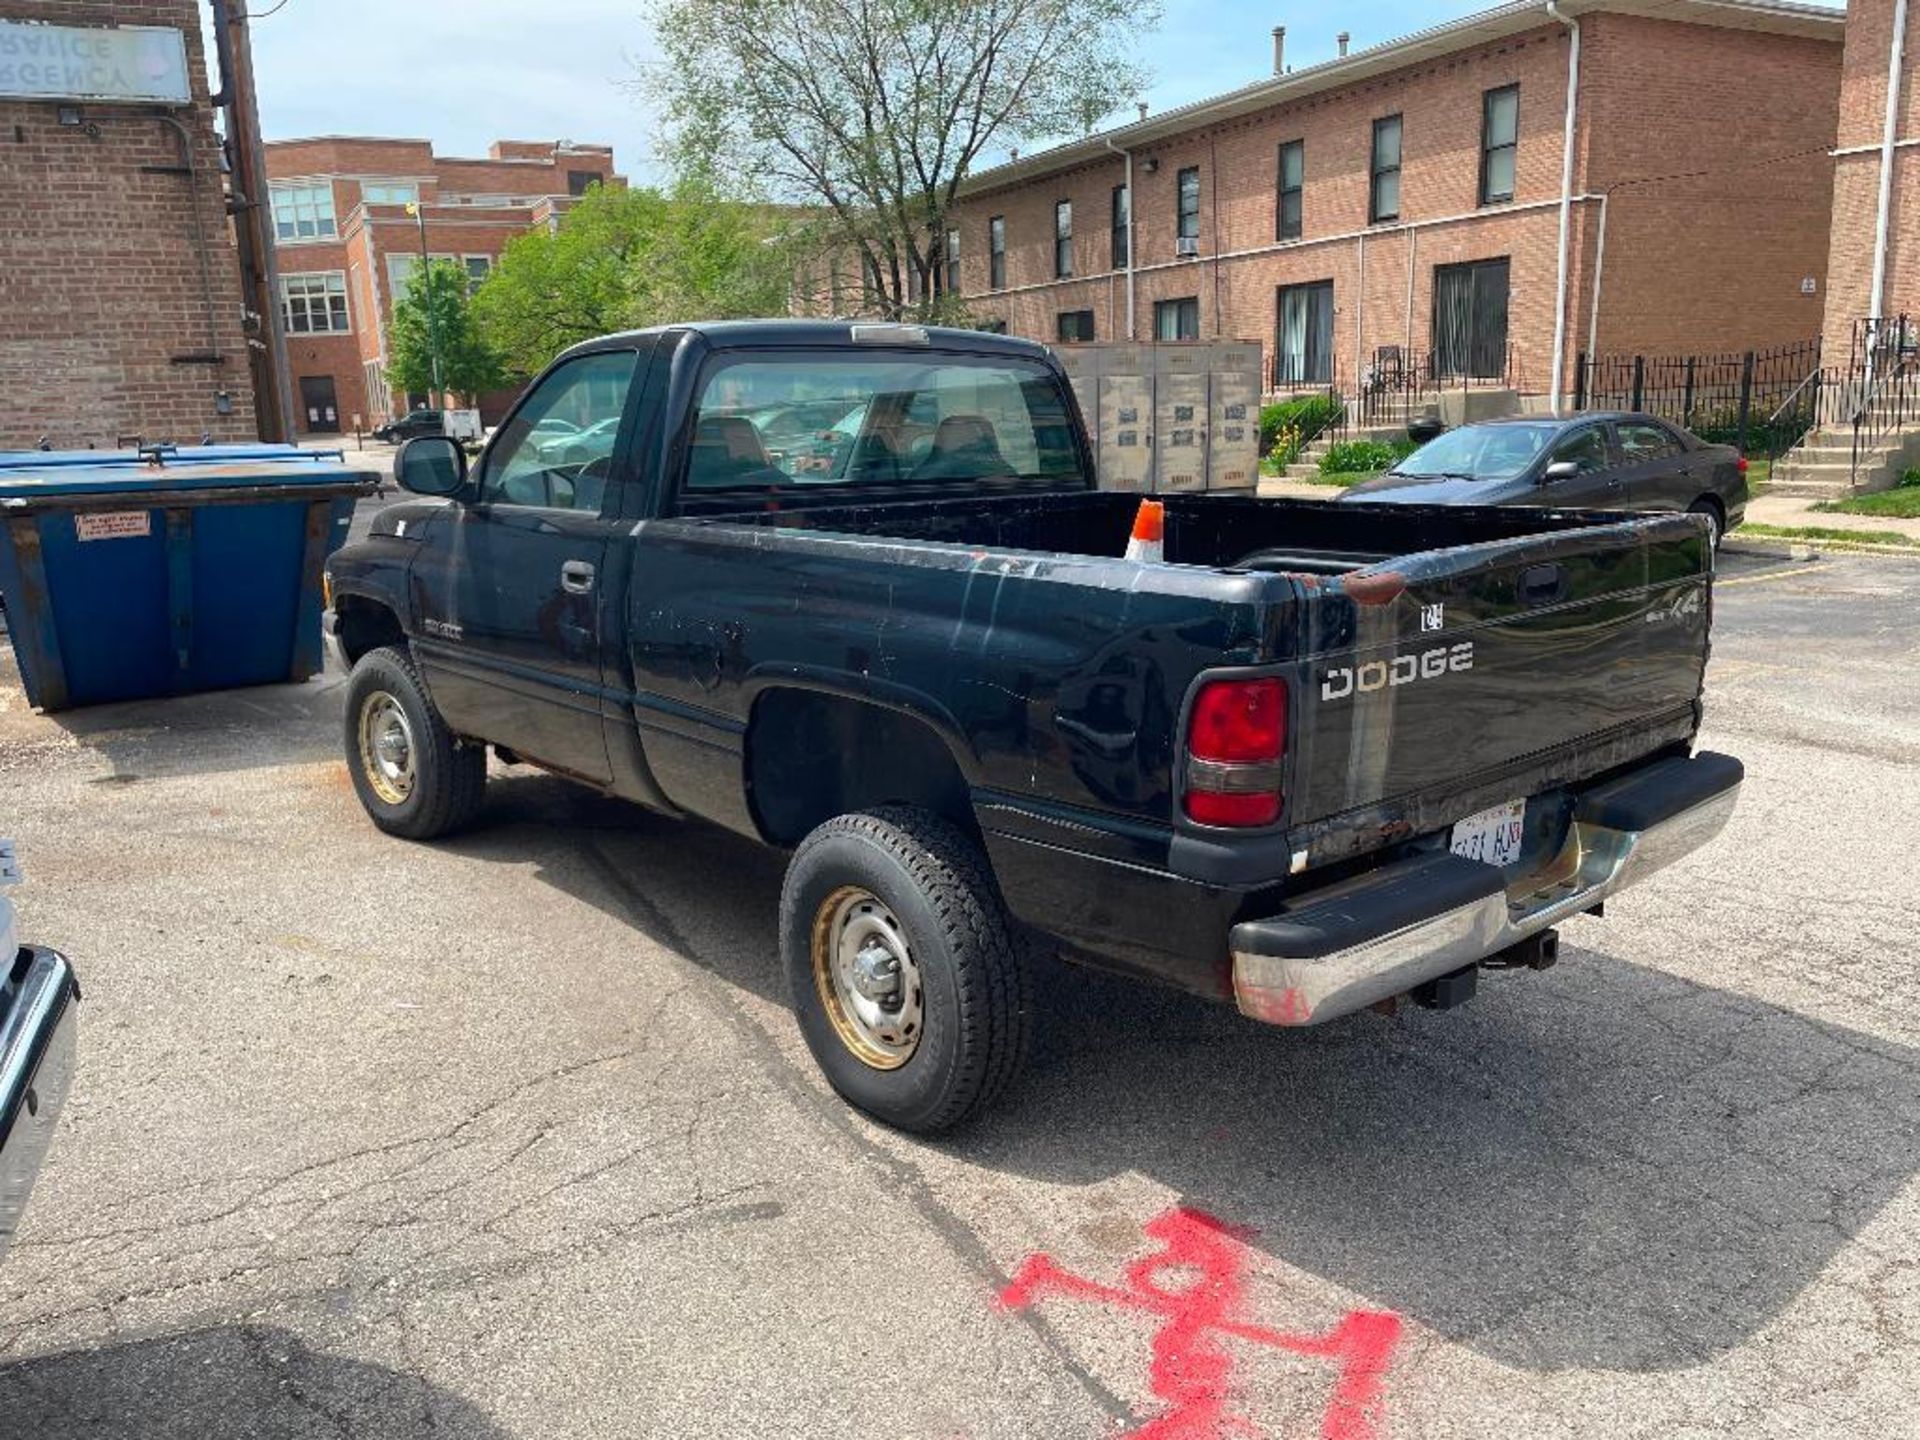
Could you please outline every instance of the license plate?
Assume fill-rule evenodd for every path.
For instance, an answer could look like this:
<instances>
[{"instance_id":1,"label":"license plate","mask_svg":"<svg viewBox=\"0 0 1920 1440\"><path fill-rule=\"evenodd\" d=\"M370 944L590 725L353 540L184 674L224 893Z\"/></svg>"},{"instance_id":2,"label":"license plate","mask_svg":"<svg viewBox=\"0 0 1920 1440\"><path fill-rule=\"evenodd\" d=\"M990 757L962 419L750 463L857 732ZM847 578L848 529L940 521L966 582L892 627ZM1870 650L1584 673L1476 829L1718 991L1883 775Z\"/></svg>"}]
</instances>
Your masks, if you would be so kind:
<instances>
[{"instance_id":1,"label":"license plate","mask_svg":"<svg viewBox=\"0 0 1920 1440\"><path fill-rule=\"evenodd\" d=\"M1522 798L1464 818L1453 827L1450 845L1452 853L1468 859L1496 866L1507 866L1519 859L1522 848L1526 803Z\"/></svg>"}]
</instances>

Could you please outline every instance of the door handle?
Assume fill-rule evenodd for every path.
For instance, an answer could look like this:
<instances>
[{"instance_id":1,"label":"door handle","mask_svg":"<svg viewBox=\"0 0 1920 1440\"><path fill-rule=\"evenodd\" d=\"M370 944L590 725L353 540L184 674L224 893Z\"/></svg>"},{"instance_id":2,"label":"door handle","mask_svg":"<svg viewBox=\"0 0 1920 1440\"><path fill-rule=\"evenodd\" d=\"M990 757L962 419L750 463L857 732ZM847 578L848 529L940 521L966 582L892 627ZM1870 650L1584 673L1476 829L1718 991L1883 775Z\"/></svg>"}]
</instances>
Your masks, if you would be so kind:
<instances>
[{"instance_id":1,"label":"door handle","mask_svg":"<svg viewBox=\"0 0 1920 1440\"><path fill-rule=\"evenodd\" d=\"M1566 577L1563 567L1555 562L1531 567L1520 575L1518 588L1520 597L1525 603L1537 605L1559 599L1565 591Z\"/></svg>"},{"instance_id":2,"label":"door handle","mask_svg":"<svg viewBox=\"0 0 1920 1440\"><path fill-rule=\"evenodd\" d=\"M593 589L596 573L595 568L591 563L576 560L565 562L561 568L561 588L570 593L581 594L588 593Z\"/></svg>"}]
</instances>

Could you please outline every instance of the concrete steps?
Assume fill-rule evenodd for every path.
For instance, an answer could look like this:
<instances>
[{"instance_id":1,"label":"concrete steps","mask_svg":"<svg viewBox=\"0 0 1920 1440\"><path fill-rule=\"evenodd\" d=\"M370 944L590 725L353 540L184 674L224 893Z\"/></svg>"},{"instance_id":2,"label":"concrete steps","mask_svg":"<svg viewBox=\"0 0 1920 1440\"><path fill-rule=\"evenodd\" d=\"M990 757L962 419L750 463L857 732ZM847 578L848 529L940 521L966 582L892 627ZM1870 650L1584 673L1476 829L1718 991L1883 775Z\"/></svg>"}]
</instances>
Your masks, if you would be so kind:
<instances>
[{"instance_id":1,"label":"concrete steps","mask_svg":"<svg viewBox=\"0 0 1920 1440\"><path fill-rule=\"evenodd\" d=\"M1878 445L1862 445L1856 477L1852 427L1830 427L1812 431L1774 466L1767 493L1791 497L1828 500L1886 489L1894 485L1906 469L1920 462L1920 423L1915 423L1884 437Z\"/></svg>"}]
</instances>

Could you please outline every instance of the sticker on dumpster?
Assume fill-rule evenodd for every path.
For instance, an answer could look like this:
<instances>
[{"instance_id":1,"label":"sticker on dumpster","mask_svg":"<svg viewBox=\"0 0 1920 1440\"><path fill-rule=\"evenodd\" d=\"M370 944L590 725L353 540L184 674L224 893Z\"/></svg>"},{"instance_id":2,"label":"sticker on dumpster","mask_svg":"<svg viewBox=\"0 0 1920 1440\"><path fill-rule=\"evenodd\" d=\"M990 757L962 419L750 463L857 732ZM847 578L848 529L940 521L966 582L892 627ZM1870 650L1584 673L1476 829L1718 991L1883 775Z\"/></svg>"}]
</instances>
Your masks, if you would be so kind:
<instances>
[{"instance_id":1,"label":"sticker on dumpster","mask_svg":"<svg viewBox=\"0 0 1920 1440\"><path fill-rule=\"evenodd\" d=\"M143 510L127 512L105 512L75 515L76 536L79 541L145 537L151 534L151 512Z\"/></svg>"}]
</instances>

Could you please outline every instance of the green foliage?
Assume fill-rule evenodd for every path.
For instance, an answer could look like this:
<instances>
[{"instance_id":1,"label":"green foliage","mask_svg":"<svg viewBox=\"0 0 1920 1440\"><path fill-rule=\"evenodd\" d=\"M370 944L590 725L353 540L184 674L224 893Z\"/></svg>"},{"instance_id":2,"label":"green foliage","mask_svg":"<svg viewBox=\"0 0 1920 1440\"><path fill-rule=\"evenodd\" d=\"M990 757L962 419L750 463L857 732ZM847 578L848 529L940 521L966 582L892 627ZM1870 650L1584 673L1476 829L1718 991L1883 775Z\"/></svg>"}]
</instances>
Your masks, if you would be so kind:
<instances>
[{"instance_id":1,"label":"green foliage","mask_svg":"<svg viewBox=\"0 0 1920 1440\"><path fill-rule=\"evenodd\" d=\"M724 200L705 184L687 181L671 190L594 188L562 218L557 229L532 229L510 241L499 263L475 295L475 311L484 335L517 374L533 374L567 346L609 332L679 321L754 317L786 313L791 270L788 227L765 207Z\"/></svg>"},{"instance_id":2,"label":"green foliage","mask_svg":"<svg viewBox=\"0 0 1920 1440\"><path fill-rule=\"evenodd\" d=\"M1418 448L1411 440L1404 439L1387 441L1361 438L1332 445L1320 463L1321 475L1365 475L1385 470Z\"/></svg>"},{"instance_id":3,"label":"green foliage","mask_svg":"<svg viewBox=\"0 0 1920 1440\"><path fill-rule=\"evenodd\" d=\"M1920 519L1920 470L1907 470L1894 488L1879 492L1852 496L1842 500L1817 504L1814 509L1826 512L1857 514L1900 519Z\"/></svg>"},{"instance_id":4,"label":"green foliage","mask_svg":"<svg viewBox=\"0 0 1920 1440\"><path fill-rule=\"evenodd\" d=\"M469 296L469 277L460 263L437 259L426 266L415 265L394 305L389 329L387 381L399 391L417 393L439 392L469 398L505 384L507 376L498 351L487 341L475 319ZM434 368L438 359L438 385Z\"/></svg>"},{"instance_id":5,"label":"green foliage","mask_svg":"<svg viewBox=\"0 0 1920 1440\"><path fill-rule=\"evenodd\" d=\"M1090 132L1100 118L1141 90L1144 77L1130 59L1136 36L1150 32L1159 15L1153 0L867 0L854 7L841 0L650 0L649 17L663 57L641 69L637 88L666 116L666 149L679 175L752 177L768 199L812 208L819 214L821 247L848 262L850 288L858 294L863 270L878 281L861 308L931 318L939 308L934 278L944 257L945 231L961 183L984 154ZM828 310L828 275L809 273L811 308ZM962 264L984 275L984 239L976 235ZM1104 223L1104 216L1081 215L1083 231Z\"/></svg>"},{"instance_id":6,"label":"green foliage","mask_svg":"<svg viewBox=\"0 0 1920 1440\"><path fill-rule=\"evenodd\" d=\"M1344 412L1343 402L1333 395L1318 393L1262 406L1260 413L1260 446L1262 455L1274 453L1283 432L1290 431L1298 438L1293 451L1297 454L1299 444L1309 442L1329 425L1338 421ZM1291 463L1292 456L1288 456L1281 464Z\"/></svg>"}]
</instances>

